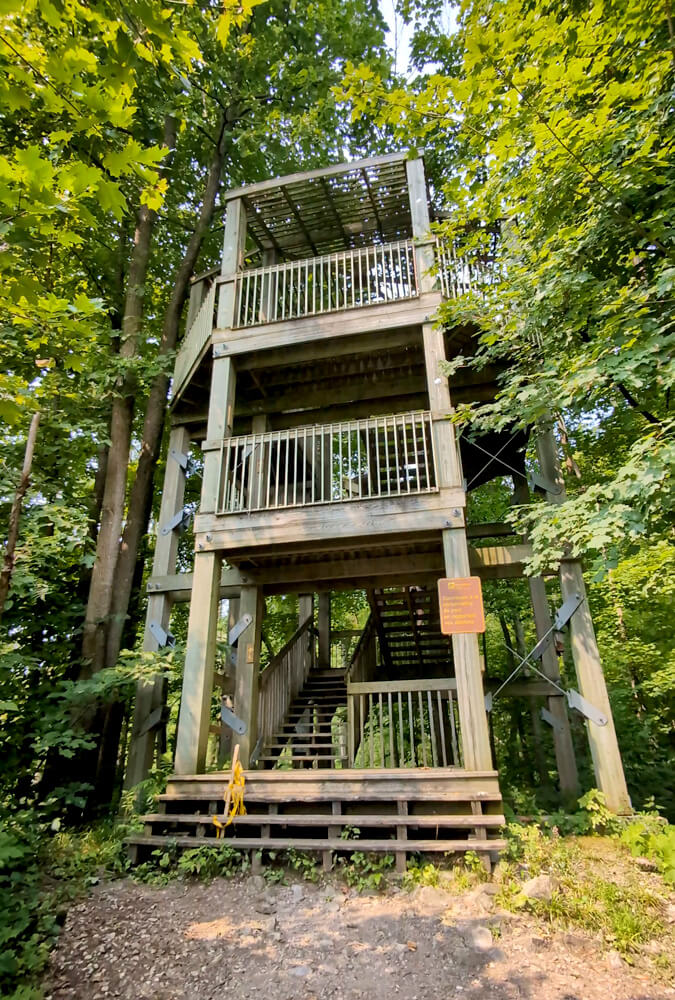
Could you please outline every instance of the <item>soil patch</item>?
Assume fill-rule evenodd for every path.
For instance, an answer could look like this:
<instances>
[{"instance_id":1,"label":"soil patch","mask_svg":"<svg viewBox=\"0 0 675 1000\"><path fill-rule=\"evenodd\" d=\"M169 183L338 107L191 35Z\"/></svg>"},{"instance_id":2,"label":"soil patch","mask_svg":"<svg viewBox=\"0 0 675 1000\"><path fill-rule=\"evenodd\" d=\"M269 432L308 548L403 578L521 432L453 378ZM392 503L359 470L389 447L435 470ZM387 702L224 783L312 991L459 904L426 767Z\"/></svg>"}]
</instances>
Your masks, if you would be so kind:
<instances>
[{"instance_id":1,"label":"soil patch","mask_svg":"<svg viewBox=\"0 0 675 1000\"><path fill-rule=\"evenodd\" d=\"M360 895L333 882L269 885L258 875L203 884L178 881L164 887L149 887L126 880L97 887L88 899L72 908L52 959L45 990L49 1000L100 1000L113 997L127 1000L219 1000L228 996L243 1000L350 1000L362 997L385 1000L399 994L410 1000L516 1000L662 1000L675 996L675 989L647 972L627 965L616 953L606 953L597 941L583 934L553 931L532 915L502 913L495 906L491 886L453 895L442 889L423 887L410 892L394 887L379 895Z\"/></svg>"}]
</instances>

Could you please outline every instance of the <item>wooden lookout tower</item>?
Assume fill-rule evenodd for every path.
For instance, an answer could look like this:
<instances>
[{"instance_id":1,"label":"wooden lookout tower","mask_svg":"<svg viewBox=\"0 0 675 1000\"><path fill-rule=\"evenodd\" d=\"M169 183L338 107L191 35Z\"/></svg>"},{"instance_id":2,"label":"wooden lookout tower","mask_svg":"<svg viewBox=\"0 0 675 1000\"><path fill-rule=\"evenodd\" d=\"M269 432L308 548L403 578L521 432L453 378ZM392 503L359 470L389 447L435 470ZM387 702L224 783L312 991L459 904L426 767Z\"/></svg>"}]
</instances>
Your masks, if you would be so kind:
<instances>
[{"instance_id":1,"label":"wooden lookout tower","mask_svg":"<svg viewBox=\"0 0 675 1000\"><path fill-rule=\"evenodd\" d=\"M174 769L160 812L148 817L137 847L171 839L187 846L215 842L211 814L221 811L226 772L206 770L208 739L214 728L214 684L220 689L246 774L246 812L225 831L241 849L312 848L325 854L350 848L349 830L359 827L359 849L393 851L402 865L408 851L498 851L502 806L490 745L482 658L476 633L442 634L437 579L521 577L530 547L505 524L466 525L466 492L496 476L514 475L515 496L523 500L526 434L495 436L471 444L458 441L449 415L456 403L491 399L497 390L497 370L445 378L438 363L470 350L475 330L435 326L434 317L443 299L460 294L475 277L468 264L452 259L430 234L430 214L423 160L398 153L256 183L228 192L221 268L193 280L185 337L175 365L171 410L172 426L152 577L149 581L145 648L158 650L168 639L172 605L190 600L189 621ZM570 620L570 639L581 695L607 721L587 724L597 782L615 811L630 809L608 698L578 562L565 561L559 573L563 599L579 594L579 606ZM562 791L576 791L576 767L555 649L549 644L541 655L542 679L513 681L506 694L546 697ZM164 712L160 681L139 687L127 776L130 787L147 775ZM371 614L346 664L331 666L330 594L345 589L365 591ZM262 672L259 665L266 594L300 594L298 630ZM194 571L176 573L177 531L183 519L185 472L191 447L203 452L201 499L194 523ZM541 433L538 440L541 479L555 503L563 493L552 434ZM214 670L218 621L223 598L229 598L231 670ZM537 634L546 637L552 625L543 579L529 580Z\"/></svg>"}]
</instances>

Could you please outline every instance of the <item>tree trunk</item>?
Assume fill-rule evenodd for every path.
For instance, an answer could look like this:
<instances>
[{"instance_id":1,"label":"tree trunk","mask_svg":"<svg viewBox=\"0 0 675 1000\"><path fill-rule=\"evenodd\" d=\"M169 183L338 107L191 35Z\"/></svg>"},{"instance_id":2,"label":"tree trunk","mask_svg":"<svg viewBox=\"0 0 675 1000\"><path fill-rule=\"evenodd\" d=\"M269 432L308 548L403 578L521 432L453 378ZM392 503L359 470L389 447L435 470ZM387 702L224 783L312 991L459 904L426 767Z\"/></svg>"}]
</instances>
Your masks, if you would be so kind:
<instances>
[{"instance_id":1,"label":"tree trunk","mask_svg":"<svg viewBox=\"0 0 675 1000\"><path fill-rule=\"evenodd\" d=\"M125 527L115 574L114 598L106 652L106 665L114 666L119 654L133 581L134 571L141 538L147 529L148 515L151 508L153 478L161 447L169 382L169 375L159 374L153 381L147 403L137 470L131 490ZM226 123L223 115L220 124L218 143L208 172L199 219L178 270L164 319L162 335L158 352L161 358L176 348L181 314L188 292L189 284L205 237L209 230L221 181L226 137Z\"/></svg>"},{"instance_id":2,"label":"tree trunk","mask_svg":"<svg viewBox=\"0 0 675 1000\"><path fill-rule=\"evenodd\" d=\"M30 476L40 418L40 411L33 415L29 429L25 451L22 472L9 515L8 530L2 569L0 573L0 621L2 617L10 586L15 562L15 552L18 539L20 520L23 502L30 480Z\"/></svg>"},{"instance_id":3,"label":"tree trunk","mask_svg":"<svg viewBox=\"0 0 675 1000\"><path fill-rule=\"evenodd\" d=\"M129 500L126 522L116 564L105 655L105 666L112 666L117 662L125 629L140 544L147 527L152 500L153 478L161 447L169 383L169 375L159 374L153 381L147 403L143 428L141 449ZM221 180L226 141L226 119L224 113L220 122L218 142L208 171L200 215L177 273L165 315L158 355L164 357L176 348L181 315L197 260L212 220ZM124 716L119 703L113 703L108 709L112 716L105 724L106 739L100 753L96 785L96 797L102 803L112 790L116 774L119 737Z\"/></svg>"},{"instance_id":4,"label":"tree trunk","mask_svg":"<svg viewBox=\"0 0 675 1000\"><path fill-rule=\"evenodd\" d=\"M111 410L110 441L97 546L83 630L82 655L85 665L81 676L86 677L101 670L105 664L105 641L111 607L115 570L123 521L136 380L132 373L126 373L113 400ZM144 310L144 292L156 213L143 204L139 211L128 277L119 356L128 363L137 355L139 334ZM176 119L166 116L163 144L171 150L175 145Z\"/></svg>"}]
</instances>

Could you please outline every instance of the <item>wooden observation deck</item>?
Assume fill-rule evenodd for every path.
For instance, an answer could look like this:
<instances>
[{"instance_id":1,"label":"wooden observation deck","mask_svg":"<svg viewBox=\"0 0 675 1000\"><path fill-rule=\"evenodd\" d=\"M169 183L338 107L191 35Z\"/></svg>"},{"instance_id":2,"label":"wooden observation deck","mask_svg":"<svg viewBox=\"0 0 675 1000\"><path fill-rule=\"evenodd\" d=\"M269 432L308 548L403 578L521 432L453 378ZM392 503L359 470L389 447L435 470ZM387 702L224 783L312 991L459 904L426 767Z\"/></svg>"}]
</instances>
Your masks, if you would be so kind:
<instances>
[{"instance_id":1,"label":"wooden observation deck","mask_svg":"<svg viewBox=\"0 0 675 1000\"><path fill-rule=\"evenodd\" d=\"M441 635L438 618L437 578L521 576L530 548L504 525L465 526L466 493L497 476L516 475L522 501L527 433L505 433L458 441L450 417L456 403L491 400L497 391L498 369L444 376L440 362L473 351L475 331L458 325L444 330L433 321L440 304L490 280L488 264L459 258L433 237L423 160L393 154L250 185L228 192L222 266L193 280L184 340L176 360L171 403L172 428L154 565L148 588L146 648L156 649L168 640L172 604L191 601L175 767L161 813L149 816L140 847L171 836L183 843L215 842L209 814L218 811L225 775L206 771L208 740L214 729L221 739L220 760L226 759L229 735L212 717L214 683L244 728L236 738L247 773L249 813L229 829L242 848L314 845L324 852L345 849L341 830L358 825L367 832L360 848L396 851L481 849L487 856L501 845L492 838L501 819L499 788L490 749L477 635ZM365 590L372 611L362 634L338 670L331 670L330 592L347 589ZM132 786L146 775L164 717L162 684L156 681L139 687L127 781ZM512 686L511 692L544 696L556 720L555 745L562 786L570 790L577 780L555 653L543 660L547 681ZM266 594L299 593L299 630L261 674L259 652ZM195 554L192 573L176 573L177 532L182 522L188 452L194 446L203 457L201 500L194 522ZM236 661L223 674L214 670L219 606L227 596ZM543 634L551 623L543 580L530 580L537 629ZM579 572L567 565L568 587L584 586ZM554 480L557 472L549 449L541 460ZM588 657L588 617L578 656Z\"/></svg>"}]
</instances>

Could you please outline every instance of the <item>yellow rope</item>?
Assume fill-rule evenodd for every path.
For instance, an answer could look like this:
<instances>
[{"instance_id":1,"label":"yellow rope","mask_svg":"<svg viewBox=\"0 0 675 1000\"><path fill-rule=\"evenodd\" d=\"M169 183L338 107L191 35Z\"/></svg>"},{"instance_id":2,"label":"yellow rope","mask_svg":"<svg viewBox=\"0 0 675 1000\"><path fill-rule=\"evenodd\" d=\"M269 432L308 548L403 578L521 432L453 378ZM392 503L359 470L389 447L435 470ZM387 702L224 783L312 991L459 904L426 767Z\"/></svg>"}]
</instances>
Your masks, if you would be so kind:
<instances>
[{"instance_id":1,"label":"yellow rope","mask_svg":"<svg viewBox=\"0 0 675 1000\"><path fill-rule=\"evenodd\" d=\"M215 816L211 817L217 829L217 840L222 837L227 826L231 824L237 814L246 815L246 809L244 803L244 793L245 781L244 772L240 763L237 759L233 769L231 779L225 791L224 797L225 805L225 822L223 823Z\"/></svg>"}]
</instances>

